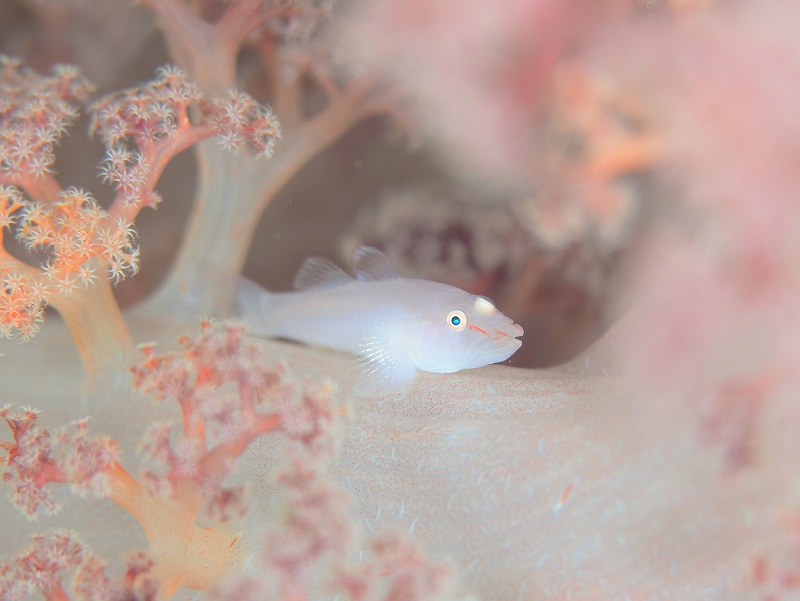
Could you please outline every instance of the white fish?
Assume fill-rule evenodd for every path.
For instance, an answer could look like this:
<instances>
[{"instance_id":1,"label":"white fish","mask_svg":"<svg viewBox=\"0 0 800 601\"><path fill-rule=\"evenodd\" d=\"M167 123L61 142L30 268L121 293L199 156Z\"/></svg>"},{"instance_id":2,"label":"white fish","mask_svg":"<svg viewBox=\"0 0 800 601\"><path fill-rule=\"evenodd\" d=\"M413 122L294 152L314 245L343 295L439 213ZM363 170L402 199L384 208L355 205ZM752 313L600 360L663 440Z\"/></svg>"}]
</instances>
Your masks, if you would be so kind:
<instances>
[{"instance_id":1,"label":"white fish","mask_svg":"<svg viewBox=\"0 0 800 601\"><path fill-rule=\"evenodd\" d=\"M373 386L383 390L402 388L413 380L417 370L435 373L450 373L504 361L520 348L523 328L501 313L490 300L442 283L401 277L381 251L370 247L360 247L355 250L353 261L354 278L329 261L319 258L307 258L295 278L295 292L272 293L243 278L237 293L238 311L257 335L290 339L307 344L358 354Z\"/></svg>"}]
</instances>

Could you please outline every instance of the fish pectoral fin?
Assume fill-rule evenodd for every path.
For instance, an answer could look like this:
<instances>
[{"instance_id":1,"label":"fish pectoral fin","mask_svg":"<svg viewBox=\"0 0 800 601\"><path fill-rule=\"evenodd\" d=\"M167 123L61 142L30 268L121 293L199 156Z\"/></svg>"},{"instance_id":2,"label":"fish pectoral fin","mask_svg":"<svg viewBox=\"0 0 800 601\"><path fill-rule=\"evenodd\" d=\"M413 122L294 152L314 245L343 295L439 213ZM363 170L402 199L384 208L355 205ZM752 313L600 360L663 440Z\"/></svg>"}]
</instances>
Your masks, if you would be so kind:
<instances>
[{"instance_id":1,"label":"fish pectoral fin","mask_svg":"<svg viewBox=\"0 0 800 601\"><path fill-rule=\"evenodd\" d=\"M306 290L333 287L346 284L353 279L343 270L333 263L325 259L318 257L310 257L305 260L296 274L294 281L294 288L297 290Z\"/></svg>"},{"instance_id":2,"label":"fish pectoral fin","mask_svg":"<svg viewBox=\"0 0 800 601\"><path fill-rule=\"evenodd\" d=\"M386 337L378 336L366 339L357 351L361 371L365 378L367 387L370 392L378 392L385 393L398 391L408 387L416 375L417 369L407 356L396 352L386 341Z\"/></svg>"},{"instance_id":3,"label":"fish pectoral fin","mask_svg":"<svg viewBox=\"0 0 800 601\"><path fill-rule=\"evenodd\" d=\"M353 259L353 270L356 275L356 279L360 281L372 281L397 278L401 277L384 253L374 247L358 246L354 252Z\"/></svg>"}]
</instances>

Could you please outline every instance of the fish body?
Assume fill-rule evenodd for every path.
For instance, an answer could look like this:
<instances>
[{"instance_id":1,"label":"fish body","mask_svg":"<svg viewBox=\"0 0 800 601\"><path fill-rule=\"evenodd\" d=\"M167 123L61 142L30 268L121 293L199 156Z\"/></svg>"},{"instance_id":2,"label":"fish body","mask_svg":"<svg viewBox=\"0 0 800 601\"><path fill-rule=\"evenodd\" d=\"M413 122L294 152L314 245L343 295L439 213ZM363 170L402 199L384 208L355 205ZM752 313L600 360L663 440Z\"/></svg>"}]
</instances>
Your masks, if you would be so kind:
<instances>
[{"instance_id":1,"label":"fish body","mask_svg":"<svg viewBox=\"0 0 800 601\"><path fill-rule=\"evenodd\" d=\"M490 300L442 283L400 277L383 253L371 247L358 247L355 252L353 262L355 277L350 276L334 264L319 258L308 258L296 276L294 292L272 293L246 280L241 283L237 296L240 312L257 335L279 337L356 354L376 385L382 388L398 388L410 382L418 370L436 373L450 373L503 361L512 355L522 344L517 338L523 334L523 329L496 309Z\"/></svg>"}]
</instances>

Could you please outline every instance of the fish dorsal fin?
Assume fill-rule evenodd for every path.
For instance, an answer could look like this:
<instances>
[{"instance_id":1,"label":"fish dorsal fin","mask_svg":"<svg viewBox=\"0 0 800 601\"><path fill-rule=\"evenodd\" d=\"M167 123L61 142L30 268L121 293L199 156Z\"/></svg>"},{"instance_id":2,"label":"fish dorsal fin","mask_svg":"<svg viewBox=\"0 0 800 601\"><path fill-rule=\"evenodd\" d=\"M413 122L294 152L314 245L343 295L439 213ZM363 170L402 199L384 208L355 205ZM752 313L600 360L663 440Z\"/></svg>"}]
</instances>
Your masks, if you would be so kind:
<instances>
[{"instance_id":1,"label":"fish dorsal fin","mask_svg":"<svg viewBox=\"0 0 800 601\"><path fill-rule=\"evenodd\" d=\"M333 263L325 259L318 257L310 257L304 261L296 275L294 281L294 288L297 290L306 290L314 288L324 288L342 285L352 281L352 278L343 270Z\"/></svg>"},{"instance_id":2,"label":"fish dorsal fin","mask_svg":"<svg viewBox=\"0 0 800 601\"><path fill-rule=\"evenodd\" d=\"M353 261L353 269L357 279L360 281L371 281L387 279L399 278L400 275L393 266L386 255L379 250L373 247L358 246L354 252Z\"/></svg>"}]
</instances>

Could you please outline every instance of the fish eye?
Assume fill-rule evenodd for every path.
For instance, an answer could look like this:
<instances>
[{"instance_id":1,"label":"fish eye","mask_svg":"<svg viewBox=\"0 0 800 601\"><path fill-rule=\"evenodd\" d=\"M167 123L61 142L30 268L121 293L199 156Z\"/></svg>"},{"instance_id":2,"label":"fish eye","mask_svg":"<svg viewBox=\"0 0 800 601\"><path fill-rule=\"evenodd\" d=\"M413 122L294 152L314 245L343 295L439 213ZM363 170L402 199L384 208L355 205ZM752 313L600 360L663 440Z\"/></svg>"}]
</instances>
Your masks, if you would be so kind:
<instances>
[{"instance_id":1,"label":"fish eye","mask_svg":"<svg viewBox=\"0 0 800 601\"><path fill-rule=\"evenodd\" d=\"M447 316L447 322L450 327L455 331L461 331L466 328L467 324L467 319L466 315L463 311L459 310L452 310Z\"/></svg>"}]
</instances>

